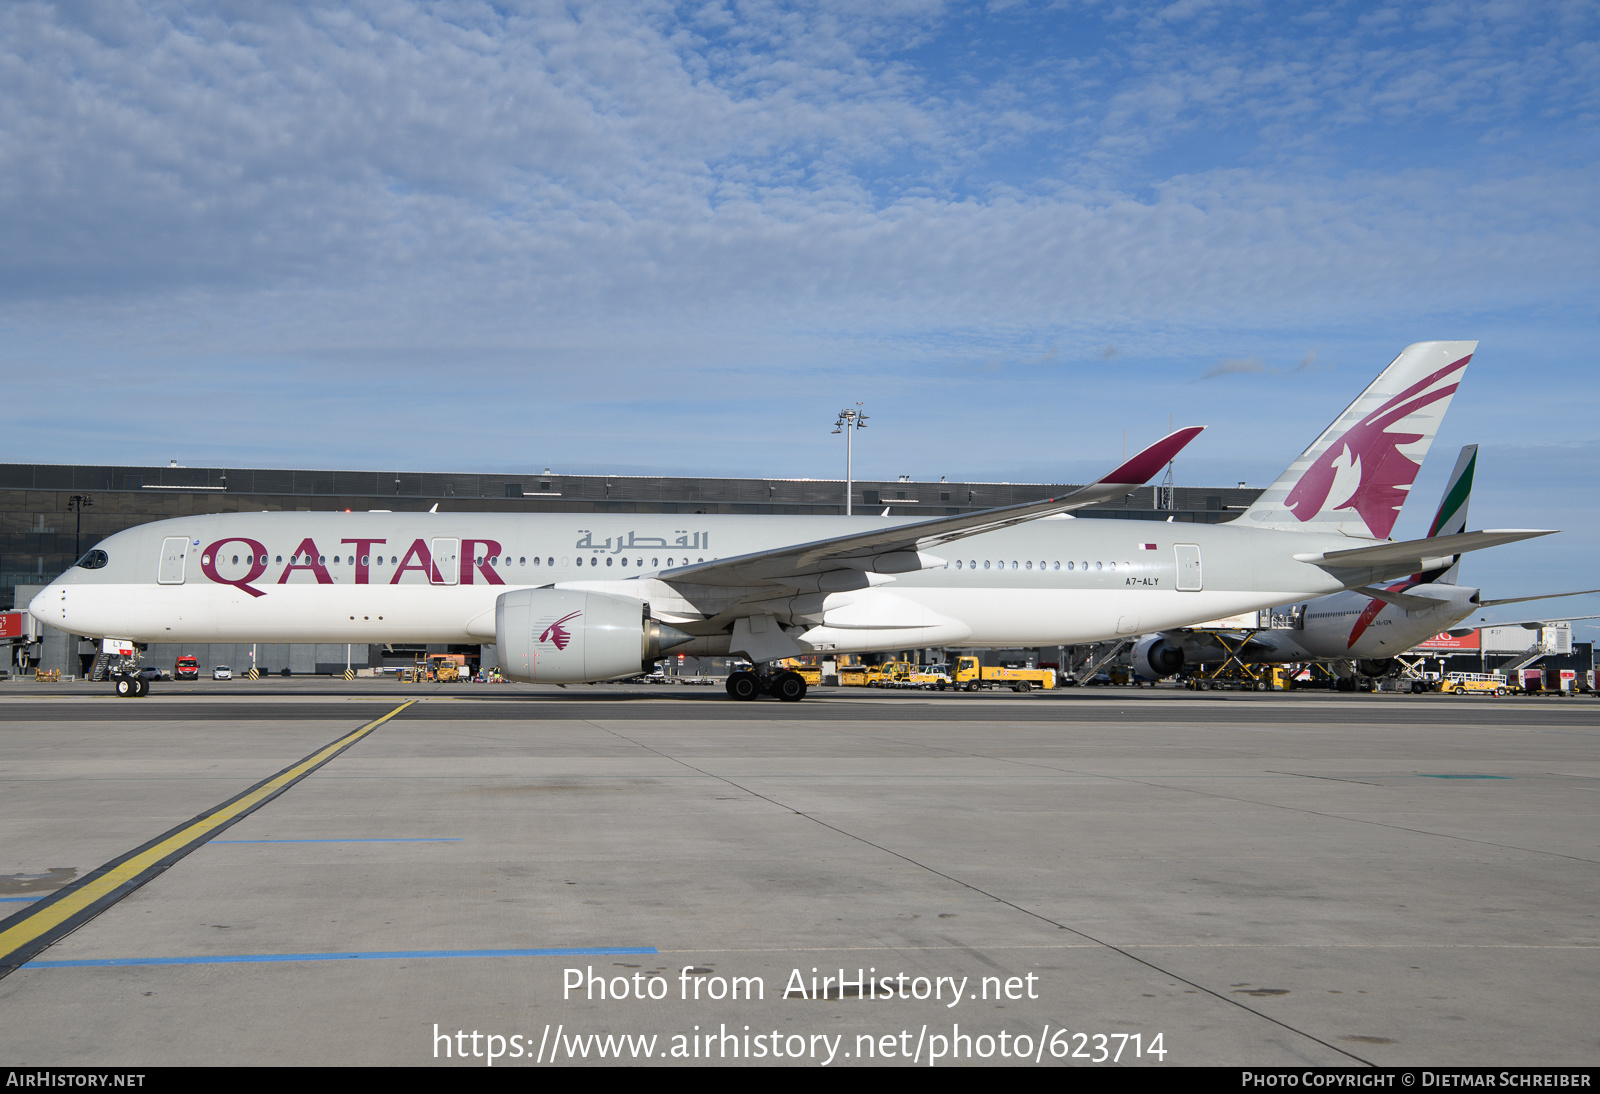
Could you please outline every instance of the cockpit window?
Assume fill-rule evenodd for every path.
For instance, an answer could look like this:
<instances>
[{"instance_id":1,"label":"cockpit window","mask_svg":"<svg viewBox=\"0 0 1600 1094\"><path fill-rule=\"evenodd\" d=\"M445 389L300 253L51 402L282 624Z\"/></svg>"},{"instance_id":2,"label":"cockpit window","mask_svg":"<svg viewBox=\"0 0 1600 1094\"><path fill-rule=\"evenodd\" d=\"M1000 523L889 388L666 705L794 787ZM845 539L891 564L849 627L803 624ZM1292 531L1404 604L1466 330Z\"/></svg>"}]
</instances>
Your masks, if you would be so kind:
<instances>
[{"instance_id":1,"label":"cockpit window","mask_svg":"<svg viewBox=\"0 0 1600 1094\"><path fill-rule=\"evenodd\" d=\"M108 562L108 556L105 551L98 549L91 549L78 560L75 565L87 569L97 569L106 566Z\"/></svg>"}]
</instances>

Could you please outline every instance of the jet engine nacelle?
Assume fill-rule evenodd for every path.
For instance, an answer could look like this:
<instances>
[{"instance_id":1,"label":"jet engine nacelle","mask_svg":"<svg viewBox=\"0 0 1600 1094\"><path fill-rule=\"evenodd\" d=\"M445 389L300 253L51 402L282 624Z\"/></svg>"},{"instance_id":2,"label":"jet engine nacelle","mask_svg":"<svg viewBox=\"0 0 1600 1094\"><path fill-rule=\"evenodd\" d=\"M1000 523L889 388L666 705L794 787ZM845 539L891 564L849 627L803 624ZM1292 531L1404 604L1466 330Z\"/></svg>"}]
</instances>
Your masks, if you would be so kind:
<instances>
[{"instance_id":1,"label":"jet engine nacelle","mask_svg":"<svg viewBox=\"0 0 1600 1094\"><path fill-rule=\"evenodd\" d=\"M1385 676L1394 670L1396 663L1396 659L1392 658L1382 659L1364 659L1357 662L1357 668L1359 673L1368 677L1377 678Z\"/></svg>"},{"instance_id":2,"label":"jet engine nacelle","mask_svg":"<svg viewBox=\"0 0 1600 1094\"><path fill-rule=\"evenodd\" d=\"M1143 639L1135 645L1132 654L1132 665L1136 673L1150 680L1157 680L1176 673L1185 663L1184 653L1181 647L1158 635L1153 635Z\"/></svg>"},{"instance_id":3,"label":"jet engine nacelle","mask_svg":"<svg viewBox=\"0 0 1600 1094\"><path fill-rule=\"evenodd\" d=\"M542 683L572 683L616 679L648 671L664 649L682 644L692 636L651 619L648 605L642 601L582 590L540 588L517 590L500 595L496 603L496 639L501 672L513 680Z\"/></svg>"}]
</instances>

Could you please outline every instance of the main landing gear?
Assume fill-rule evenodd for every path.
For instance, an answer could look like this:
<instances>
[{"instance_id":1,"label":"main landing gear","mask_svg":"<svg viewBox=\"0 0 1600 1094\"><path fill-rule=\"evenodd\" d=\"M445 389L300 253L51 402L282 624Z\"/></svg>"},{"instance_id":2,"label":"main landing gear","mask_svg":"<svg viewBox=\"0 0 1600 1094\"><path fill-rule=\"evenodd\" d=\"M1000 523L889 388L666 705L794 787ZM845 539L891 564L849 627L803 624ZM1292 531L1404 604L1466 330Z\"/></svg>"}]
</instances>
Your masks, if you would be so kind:
<instances>
[{"instance_id":1,"label":"main landing gear","mask_svg":"<svg viewBox=\"0 0 1600 1094\"><path fill-rule=\"evenodd\" d=\"M751 701L766 693L785 702L797 702L803 699L808 691L806 681L800 674L789 670L776 673L764 675L749 671L740 671L730 674L726 684L726 690L733 699L740 701Z\"/></svg>"}]
</instances>

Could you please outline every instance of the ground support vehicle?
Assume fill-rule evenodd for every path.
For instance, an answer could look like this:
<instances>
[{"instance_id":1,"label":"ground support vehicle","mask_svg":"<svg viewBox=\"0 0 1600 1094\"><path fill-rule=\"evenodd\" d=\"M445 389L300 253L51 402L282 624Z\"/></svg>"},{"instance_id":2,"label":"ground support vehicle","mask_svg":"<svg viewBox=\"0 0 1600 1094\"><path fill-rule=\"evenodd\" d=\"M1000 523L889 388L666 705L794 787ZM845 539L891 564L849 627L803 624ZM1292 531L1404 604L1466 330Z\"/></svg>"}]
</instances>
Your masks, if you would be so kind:
<instances>
[{"instance_id":1,"label":"ground support vehicle","mask_svg":"<svg viewBox=\"0 0 1600 1094\"><path fill-rule=\"evenodd\" d=\"M777 667L782 670L795 672L801 676L809 687L821 686L822 680L822 668L816 663L816 659L813 655L808 657L785 658L776 662Z\"/></svg>"},{"instance_id":2,"label":"ground support vehicle","mask_svg":"<svg viewBox=\"0 0 1600 1094\"><path fill-rule=\"evenodd\" d=\"M1294 674L1290 666L1273 664L1247 665L1235 662L1226 662L1216 667L1202 666L1184 682L1188 690L1288 691L1294 686Z\"/></svg>"},{"instance_id":3,"label":"ground support vehicle","mask_svg":"<svg viewBox=\"0 0 1600 1094\"><path fill-rule=\"evenodd\" d=\"M1007 687L1015 691L1024 692L1038 688L1048 690L1056 687L1056 675L1053 669L1023 669L994 666L981 666L977 657L965 656L958 659L952 680L956 688L969 691L999 687Z\"/></svg>"},{"instance_id":4,"label":"ground support vehicle","mask_svg":"<svg viewBox=\"0 0 1600 1094\"><path fill-rule=\"evenodd\" d=\"M841 686L886 687L895 685L898 680L903 680L911 675L912 667L909 662L887 662L879 665L859 665L840 666L839 671L839 681Z\"/></svg>"},{"instance_id":5,"label":"ground support vehicle","mask_svg":"<svg viewBox=\"0 0 1600 1094\"><path fill-rule=\"evenodd\" d=\"M465 678L466 656L462 654L429 654L428 658L429 666L434 679L440 682L457 682Z\"/></svg>"},{"instance_id":6,"label":"ground support vehicle","mask_svg":"<svg viewBox=\"0 0 1600 1094\"><path fill-rule=\"evenodd\" d=\"M1284 665L1263 663L1248 663L1241 659L1241 654L1255 631L1249 630L1239 634L1217 632L1214 637L1227 653L1225 660L1213 666L1201 665L1184 683L1190 690L1290 690L1292 675Z\"/></svg>"},{"instance_id":7,"label":"ground support vehicle","mask_svg":"<svg viewBox=\"0 0 1600 1094\"><path fill-rule=\"evenodd\" d=\"M191 655L184 655L176 659L173 674L174 679L199 679L200 674L198 657Z\"/></svg>"},{"instance_id":8,"label":"ground support vehicle","mask_svg":"<svg viewBox=\"0 0 1600 1094\"><path fill-rule=\"evenodd\" d=\"M852 665L841 665L838 669L838 680L839 686L848 687L861 687L868 686L869 679L876 679L880 677L876 671L878 667L859 664Z\"/></svg>"},{"instance_id":9,"label":"ground support vehicle","mask_svg":"<svg viewBox=\"0 0 1600 1094\"><path fill-rule=\"evenodd\" d=\"M1507 678L1501 673L1479 673L1452 672L1444 674L1439 686L1439 691L1455 695L1478 694L1506 695L1508 690Z\"/></svg>"},{"instance_id":10,"label":"ground support vehicle","mask_svg":"<svg viewBox=\"0 0 1600 1094\"><path fill-rule=\"evenodd\" d=\"M919 667L910 673L902 686L930 690L944 690L950 687L952 682L945 665L930 665Z\"/></svg>"},{"instance_id":11,"label":"ground support vehicle","mask_svg":"<svg viewBox=\"0 0 1600 1094\"><path fill-rule=\"evenodd\" d=\"M1576 670L1570 670L1539 667L1517 669L1517 682L1510 689L1519 694L1565 697L1580 694L1580 689Z\"/></svg>"},{"instance_id":12,"label":"ground support vehicle","mask_svg":"<svg viewBox=\"0 0 1600 1094\"><path fill-rule=\"evenodd\" d=\"M917 672L917 667L909 662L901 661L883 663L880 667L880 677L875 686L883 688L908 688L918 686L912 683L912 678Z\"/></svg>"}]
</instances>

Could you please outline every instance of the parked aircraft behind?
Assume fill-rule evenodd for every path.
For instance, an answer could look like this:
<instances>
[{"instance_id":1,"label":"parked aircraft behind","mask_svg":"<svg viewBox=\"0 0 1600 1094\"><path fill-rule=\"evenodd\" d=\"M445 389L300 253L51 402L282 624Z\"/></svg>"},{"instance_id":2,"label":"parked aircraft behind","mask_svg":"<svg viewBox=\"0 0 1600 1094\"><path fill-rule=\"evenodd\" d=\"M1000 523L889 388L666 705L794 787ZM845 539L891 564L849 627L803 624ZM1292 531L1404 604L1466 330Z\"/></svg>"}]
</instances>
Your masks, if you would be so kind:
<instances>
[{"instance_id":1,"label":"parked aircraft behind","mask_svg":"<svg viewBox=\"0 0 1600 1094\"><path fill-rule=\"evenodd\" d=\"M41 621L73 633L138 642L190 641L495 643L502 672L514 679L558 684L633 676L667 650L709 655L740 653L759 666L795 654L865 652L933 646L1000 647L1076 644L1170 628L1425 571L1460 553L1549 533L1530 530L1481 531L1403 543L1384 542L1474 350L1475 342L1427 342L1404 350L1238 520L1217 526L1071 518L1068 511L1121 496L1155 474L1200 431L1193 427L1164 438L1098 481L1060 498L935 519L624 514L344 513L236 513L166 520L110 536L36 597L29 609ZM731 676L729 693L746 700L766 691L790 701L804 697L805 681L791 671Z\"/></svg>"},{"instance_id":2,"label":"parked aircraft behind","mask_svg":"<svg viewBox=\"0 0 1600 1094\"><path fill-rule=\"evenodd\" d=\"M1178 672L1184 665L1224 663L1234 656L1241 664L1277 664L1333 661L1341 677L1350 672L1351 661L1361 676L1382 677L1395 669L1395 656L1436 635L1450 631L1477 610L1498 605L1600 592L1596 589L1495 600L1482 600L1480 588L1458 585L1459 555L1443 566L1386 585L1343 592L1289 606L1285 615L1293 629L1239 630L1177 630L1145 636L1132 650L1133 670L1152 681ZM1429 530L1429 538L1457 536L1465 529L1478 445L1463 447ZM1536 625L1530 620L1503 625ZM1461 628L1458 637L1475 629Z\"/></svg>"}]
</instances>

